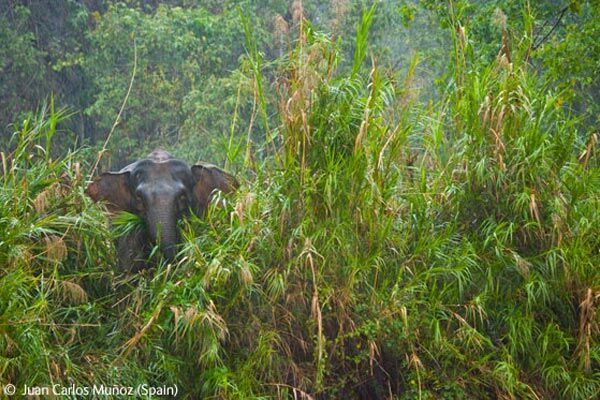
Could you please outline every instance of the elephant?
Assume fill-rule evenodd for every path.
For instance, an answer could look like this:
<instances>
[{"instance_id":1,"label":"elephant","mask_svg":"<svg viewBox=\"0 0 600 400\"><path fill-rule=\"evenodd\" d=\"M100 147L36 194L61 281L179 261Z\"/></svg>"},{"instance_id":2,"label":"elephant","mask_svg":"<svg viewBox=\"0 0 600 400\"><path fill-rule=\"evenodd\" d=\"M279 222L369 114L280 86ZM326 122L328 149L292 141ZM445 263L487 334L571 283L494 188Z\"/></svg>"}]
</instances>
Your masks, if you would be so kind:
<instances>
[{"instance_id":1,"label":"elephant","mask_svg":"<svg viewBox=\"0 0 600 400\"><path fill-rule=\"evenodd\" d=\"M117 256L120 268L125 271L137 272L148 267L147 260L154 245L158 244L161 253L168 262L174 260L180 238L177 226L178 221L193 212L200 217L204 216L215 190L230 193L238 188L239 184L235 177L215 166L207 163L199 163L190 167L187 163L174 157L163 149L157 149L144 158L130 164L117 172L104 172L87 186L86 192L94 202L104 201L111 212L125 211L138 215L144 222L144 228L121 236L117 242Z\"/></svg>"}]
</instances>

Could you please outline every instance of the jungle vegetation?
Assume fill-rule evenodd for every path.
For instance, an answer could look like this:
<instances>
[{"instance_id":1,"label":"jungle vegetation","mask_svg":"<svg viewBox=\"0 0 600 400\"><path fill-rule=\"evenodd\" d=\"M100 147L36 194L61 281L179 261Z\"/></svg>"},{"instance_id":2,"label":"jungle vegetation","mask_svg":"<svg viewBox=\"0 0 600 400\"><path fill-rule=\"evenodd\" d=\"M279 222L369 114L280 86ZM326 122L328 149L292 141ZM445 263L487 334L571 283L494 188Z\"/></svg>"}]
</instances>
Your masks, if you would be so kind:
<instances>
[{"instance_id":1,"label":"jungle vegetation","mask_svg":"<svg viewBox=\"0 0 600 400\"><path fill-rule=\"evenodd\" d=\"M0 386L177 385L180 399L591 399L600 396L600 156L600 3L594 0L530 1L521 0L319 1L308 0L172 1L141 0L27 1L3 0L0 13ZM134 275L119 272L115 260L114 236L136 222L124 215L112 230L104 208L85 196L86 183L98 172L123 166L159 146L188 161L207 160L234 172L242 186L222 207L213 207L204 219L193 217L181 224L184 239L177 260Z\"/></svg>"}]
</instances>

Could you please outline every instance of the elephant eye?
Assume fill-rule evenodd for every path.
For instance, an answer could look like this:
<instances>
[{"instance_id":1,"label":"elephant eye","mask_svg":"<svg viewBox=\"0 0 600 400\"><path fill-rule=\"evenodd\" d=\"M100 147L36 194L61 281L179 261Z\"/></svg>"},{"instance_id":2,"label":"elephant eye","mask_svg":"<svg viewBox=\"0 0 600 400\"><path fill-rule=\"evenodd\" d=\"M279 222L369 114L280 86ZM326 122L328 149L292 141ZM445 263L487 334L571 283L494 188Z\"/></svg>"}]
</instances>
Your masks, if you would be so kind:
<instances>
[{"instance_id":1,"label":"elephant eye","mask_svg":"<svg viewBox=\"0 0 600 400\"><path fill-rule=\"evenodd\" d=\"M183 209L187 207L188 205L188 198L186 193L182 193L181 195L180 193L178 200L180 208Z\"/></svg>"},{"instance_id":2,"label":"elephant eye","mask_svg":"<svg viewBox=\"0 0 600 400\"><path fill-rule=\"evenodd\" d=\"M144 210L145 206L145 204L144 199L142 195L138 193L139 194L136 194L135 200L137 208L141 211Z\"/></svg>"}]
</instances>

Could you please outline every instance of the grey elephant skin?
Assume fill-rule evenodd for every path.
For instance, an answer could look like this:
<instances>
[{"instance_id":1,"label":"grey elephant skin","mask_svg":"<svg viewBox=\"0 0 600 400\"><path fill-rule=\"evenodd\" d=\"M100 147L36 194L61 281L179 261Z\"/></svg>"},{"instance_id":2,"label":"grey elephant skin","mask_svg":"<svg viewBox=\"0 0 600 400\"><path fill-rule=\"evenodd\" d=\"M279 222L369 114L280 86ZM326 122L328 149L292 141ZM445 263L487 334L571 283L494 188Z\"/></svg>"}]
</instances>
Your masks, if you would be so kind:
<instances>
[{"instance_id":1,"label":"grey elephant skin","mask_svg":"<svg viewBox=\"0 0 600 400\"><path fill-rule=\"evenodd\" d=\"M120 268L126 271L136 272L149 266L147 260L154 245L158 243L161 252L167 260L173 260L176 254L179 237L177 222L191 211L201 217L204 215L214 193L219 190L225 193L233 192L240 185L233 176L213 165L206 163L201 163L191 166L163 150L155 150L146 157L130 164L117 172L105 172L88 185L86 192L95 202L104 201L111 212L126 211L140 216L145 222L145 228L120 237L117 242L117 252Z\"/></svg>"}]
</instances>

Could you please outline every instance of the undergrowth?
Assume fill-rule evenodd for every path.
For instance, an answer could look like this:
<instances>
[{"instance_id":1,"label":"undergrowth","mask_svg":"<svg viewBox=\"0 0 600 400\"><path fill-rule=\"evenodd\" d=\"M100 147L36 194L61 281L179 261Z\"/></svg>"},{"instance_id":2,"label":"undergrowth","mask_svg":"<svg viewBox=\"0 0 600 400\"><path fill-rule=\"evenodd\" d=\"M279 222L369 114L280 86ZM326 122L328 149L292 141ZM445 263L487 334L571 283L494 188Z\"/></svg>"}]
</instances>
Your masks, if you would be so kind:
<instances>
[{"instance_id":1,"label":"undergrowth","mask_svg":"<svg viewBox=\"0 0 600 400\"><path fill-rule=\"evenodd\" d=\"M86 165L78 151L53 160L49 149L62 113L54 111L26 121L15 135L12 151L2 153L2 190L0 194L0 382L21 385L94 385L178 384L181 398L355 398L370 399L543 398L590 399L600 392L600 355L597 307L600 300L600 172L597 153L597 133L582 131L577 120L527 62L528 34L511 42L489 66L477 64L464 29L455 19L454 64L443 99L433 104L420 104L411 80L419 59L417 55L406 77L379 69L366 50L371 13L367 11L358 30L353 70L338 72L338 43L304 23L295 47L278 65L274 90L278 100L278 124L264 122L265 143L255 179L247 179L227 207L213 208L205 220L193 218L183 226L184 238L178 262L133 275L117 273L111 231L102 210L83 195ZM258 50L249 53L261 117L268 118ZM248 143L246 166L255 166L255 145Z\"/></svg>"}]
</instances>

